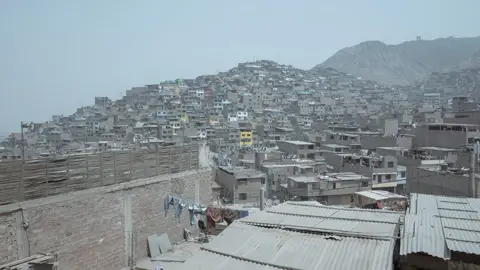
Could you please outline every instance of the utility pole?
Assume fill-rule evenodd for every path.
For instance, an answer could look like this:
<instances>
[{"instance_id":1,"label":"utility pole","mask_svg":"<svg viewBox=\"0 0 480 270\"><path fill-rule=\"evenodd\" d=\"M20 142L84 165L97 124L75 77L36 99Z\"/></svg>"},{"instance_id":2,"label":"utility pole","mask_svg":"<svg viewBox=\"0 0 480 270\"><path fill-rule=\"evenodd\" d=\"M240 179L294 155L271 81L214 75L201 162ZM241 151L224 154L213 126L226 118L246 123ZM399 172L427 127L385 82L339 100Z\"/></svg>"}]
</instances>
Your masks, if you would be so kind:
<instances>
[{"instance_id":1,"label":"utility pole","mask_svg":"<svg viewBox=\"0 0 480 270\"><path fill-rule=\"evenodd\" d=\"M25 161L24 154L24 132L23 130L24 124L25 123L21 122L21 149L22 157L22 161Z\"/></svg>"},{"instance_id":2,"label":"utility pole","mask_svg":"<svg viewBox=\"0 0 480 270\"><path fill-rule=\"evenodd\" d=\"M31 126L22 122L21 123L21 140L22 164L22 168L21 172L22 174L20 179L19 194L19 200L22 201L24 200L24 185L25 161L25 152L24 133L24 128L28 128Z\"/></svg>"},{"instance_id":3,"label":"utility pole","mask_svg":"<svg viewBox=\"0 0 480 270\"><path fill-rule=\"evenodd\" d=\"M475 166L476 160L475 162L476 156L476 154L475 153L471 153L470 160L470 181L472 193L472 197L475 198L476 198L476 177Z\"/></svg>"},{"instance_id":4,"label":"utility pole","mask_svg":"<svg viewBox=\"0 0 480 270\"><path fill-rule=\"evenodd\" d=\"M22 122L21 123L21 149L22 157L22 161L25 161L25 152L24 135L24 130L25 128L29 128L31 126L27 124L26 124Z\"/></svg>"},{"instance_id":5,"label":"utility pole","mask_svg":"<svg viewBox=\"0 0 480 270\"><path fill-rule=\"evenodd\" d=\"M475 140L476 138L476 143L475 147L476 145L475 154L476 154L475 159L476 157L475 162L476 166L477 164L476 173L480 172L480 166L477 165L478 164L478 162L480 155L480 145L479 138L478 140L476 136Z\"/></svg>"}]
</instances>

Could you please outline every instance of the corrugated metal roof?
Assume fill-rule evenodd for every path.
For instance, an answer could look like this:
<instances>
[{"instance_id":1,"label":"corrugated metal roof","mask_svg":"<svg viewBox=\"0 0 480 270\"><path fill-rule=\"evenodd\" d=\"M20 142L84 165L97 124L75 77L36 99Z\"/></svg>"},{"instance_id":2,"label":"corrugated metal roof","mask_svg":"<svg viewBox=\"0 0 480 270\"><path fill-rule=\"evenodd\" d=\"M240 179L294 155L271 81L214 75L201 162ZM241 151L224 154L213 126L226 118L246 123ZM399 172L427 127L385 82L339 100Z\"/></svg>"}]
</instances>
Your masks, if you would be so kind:
<instances>
[{"instance_id":1,"label":"corrugated metal roof","mask_svg":"<svg viewBox=\"0 0 480 270\"><path fill-rule=\"evenodd\" d=\"M288 202L268 209L268 212L273 213L288 214L302 216L317 217L353 220L362 221L382 222L385 223L398 224L401 215L397 212L385 211L375 211L363 209L348 208L311 205L303 205L292 202Z\"/></svg>"},{"instance_id":2,"label":"corrugated metal roof","mask_svg":"<svg viewBox=\"0 0 480 270\"><path fill-rule=\"evenodd\" d=\"M429 216L425 217L408 214L405 217L405 221L401 235L401 246L400 255L405 255L411 253L418 253L423 252L439 258L449 258L450 256L449 252L445 247L445 241L443 237L443 231L440 219L434 218Z\"/></svg>"},{"instance_id":3,"label":"corrugated metal roof","mask_svg":"<svg viewBox=\"0 0 480 270\"><path fill-rule=\"evenodd\" d=\"M402 236L400 251L400 255L405 255L422 252L440 258L449 259L452 251L476 254L480 255L480 199L438 196L421 194L411 194L410 207L405 218L405 222L402 232Z\"/></svg>"},{"instance_id":4,"label":"corrugated metal roof","mask_svg":"<svg viewBox=\"0 0 480 270\"><path fill-rule=\"evenodd\" d=\"M393 269L393 256L394 240L380 240L308 234L278 229L271 229L248 225L237 221L232 224L209 243L205 245L202 255L196 255L187 261L182 269L277 269L275 268L260 268L262 264L290 269ZM257 265L250 262L257 262Z\"/></svg>"},{"instance_id":5,"label":"corrugated metal roof","mask_svg":"<svg viewBox=\"0 0 480 270\"><path fill-rule=\"evenodd\" d=\"M230 257L207 251L201 250L195 254L176 269L181 270L192 270L196 269L209 270L223 270L227 269L232 270L243 270L247 269L256 270L265 270L282 269L265 265L237 259Z\"/></svg>"},{"instance_id":6,"label":"corrugated metal roof","mask_svg":"<svg viewBox=\"0 0 480 270\"><path fill-rule=\"evenodd\" d=\"M269 227L279 227L303 229L314 231L353 236L367 236L392 238L395 234L397 224L365 221L341 219L316 217L308 217L292 215L287 215L263 211L246 217L241 219L240 222L259 225Z\"/></svg>"}]
</instances>

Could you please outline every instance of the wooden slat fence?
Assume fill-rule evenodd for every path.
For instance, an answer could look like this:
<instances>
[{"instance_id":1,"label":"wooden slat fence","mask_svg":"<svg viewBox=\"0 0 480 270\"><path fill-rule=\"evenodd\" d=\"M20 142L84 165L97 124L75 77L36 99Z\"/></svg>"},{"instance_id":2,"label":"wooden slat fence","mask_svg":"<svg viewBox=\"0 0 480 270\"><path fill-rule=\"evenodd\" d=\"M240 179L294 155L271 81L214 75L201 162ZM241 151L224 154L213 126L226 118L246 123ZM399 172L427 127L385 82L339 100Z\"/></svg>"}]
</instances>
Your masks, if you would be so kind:
<instances>
[{"instance_id":1,"label":"wooden slat fence","mask_svg":"<svg viewBox=\"0 0 480 270\"><path fill-rule=\"evenodd\" d=\"M12 161L0 162L0 205L50 196L85 189L110 185L153 176L174 173L199 168L199 145L194 143L154 148L146 150L116 151L65 157L53 159L20 161Z\"/></svg>"}]
</instances>

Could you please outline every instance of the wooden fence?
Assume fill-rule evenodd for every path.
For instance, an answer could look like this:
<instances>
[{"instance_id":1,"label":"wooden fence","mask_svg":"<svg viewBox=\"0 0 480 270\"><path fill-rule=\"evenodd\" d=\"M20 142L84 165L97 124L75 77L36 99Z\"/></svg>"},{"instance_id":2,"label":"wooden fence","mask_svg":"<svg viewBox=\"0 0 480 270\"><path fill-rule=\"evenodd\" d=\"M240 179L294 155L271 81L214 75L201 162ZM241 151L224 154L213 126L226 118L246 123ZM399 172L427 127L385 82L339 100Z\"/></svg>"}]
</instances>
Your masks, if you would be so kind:
<instances>
[{"instance_id":1,"label":"wooden fence","mask_svg":"<svg viewBox=\"0 0 480 270\"><path fill-rule=\"evenodd\" d=\"M153 176L180 172L185 170L196 169L199 165L199 151L198 144L183 144L136 151L116 151L43 160L13 161L0 162L0 205L50 196L85 189L110 185Z\"/></svg>"}]
</instances>

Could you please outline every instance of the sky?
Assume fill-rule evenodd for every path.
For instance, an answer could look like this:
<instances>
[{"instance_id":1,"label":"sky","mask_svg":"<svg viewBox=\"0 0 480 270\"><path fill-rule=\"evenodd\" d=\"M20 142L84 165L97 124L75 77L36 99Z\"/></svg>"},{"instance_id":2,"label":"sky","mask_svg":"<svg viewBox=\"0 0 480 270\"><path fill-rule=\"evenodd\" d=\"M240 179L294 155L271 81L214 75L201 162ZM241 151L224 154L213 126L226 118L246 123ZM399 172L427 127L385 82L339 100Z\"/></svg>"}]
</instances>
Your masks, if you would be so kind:
<instances>
[{"instance_id":1,"label":"sky","mask_svg":"<svg viewBox=\"0 0 480 270\"><path fill-rule=\"evenodd\" d=\"M242 62L265 59L306 69L321 63L340 49L368 40L379 40L389 44L397 44L420 36L424 39L453 36L458 37L480 36L479 0L405 0L399 1L371 0L333 0L329 1L313 0L244 0L240 1L210 0L173 1L161 0L83 0L79 1L51 0L0 0L0 132L19 132L21 121L45 122L54 114L70 115L79 107L93 104L94 96L106 96L117 99L129 88L179 78L190 78L227 70Z\"/></svg>"}]
</instances>

